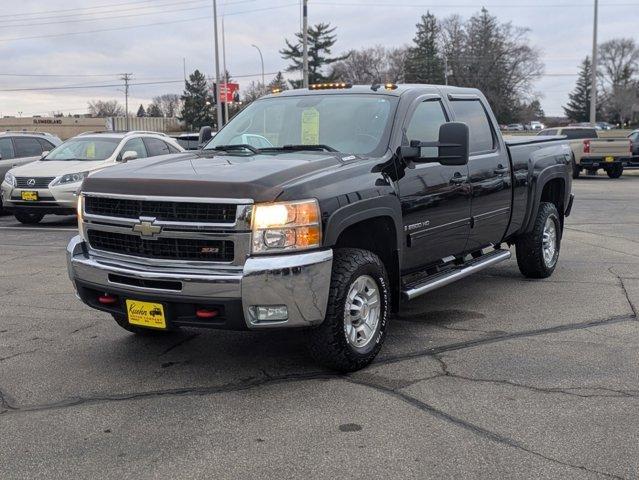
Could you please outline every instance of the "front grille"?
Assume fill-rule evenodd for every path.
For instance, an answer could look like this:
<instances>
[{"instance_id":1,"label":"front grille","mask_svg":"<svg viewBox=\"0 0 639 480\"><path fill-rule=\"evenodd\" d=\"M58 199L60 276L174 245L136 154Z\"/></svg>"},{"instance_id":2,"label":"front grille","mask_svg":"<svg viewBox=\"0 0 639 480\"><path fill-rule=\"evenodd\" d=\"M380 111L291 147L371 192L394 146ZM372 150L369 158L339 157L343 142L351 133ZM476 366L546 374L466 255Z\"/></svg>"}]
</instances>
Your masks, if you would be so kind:
<instances>
[{"instance_id":1,"label":"front grille","mask_svg":"<svg viewBox=\"0 0 639 480\"><path fill-rule=\"evenodd\" d=\"M29 188L40 189L47 188L51 182L56 178L54 177L16 177L17 187L20 188Z\"/></svg>"},{"instance_id":2,"label":"front grille","mask_svg":"<svg viewBox=\"0 0 639 480\"><path fill-rule=\"evenodd\" d=\"M88 230L88 237L89 243L94 249L120 254L161 259L227 262L233 261L234 255L234 245L233 241L171 238L162 237L155 240L146 240L138 236L104 231Z\"/></svg>"},{"instance_id":3,"label":"front grille","mask_svg":"<svg viewBox=\"0 0 639 480\"><path fill-rule=\"evenodd\" d=\"M152 217L160 221L187 222L216 223L234 223L236 215L236 205L228 204L153 201L86 196L85 201L85 212L94 215L137 219L141 217Z\"/></svg>"}]
</instances>

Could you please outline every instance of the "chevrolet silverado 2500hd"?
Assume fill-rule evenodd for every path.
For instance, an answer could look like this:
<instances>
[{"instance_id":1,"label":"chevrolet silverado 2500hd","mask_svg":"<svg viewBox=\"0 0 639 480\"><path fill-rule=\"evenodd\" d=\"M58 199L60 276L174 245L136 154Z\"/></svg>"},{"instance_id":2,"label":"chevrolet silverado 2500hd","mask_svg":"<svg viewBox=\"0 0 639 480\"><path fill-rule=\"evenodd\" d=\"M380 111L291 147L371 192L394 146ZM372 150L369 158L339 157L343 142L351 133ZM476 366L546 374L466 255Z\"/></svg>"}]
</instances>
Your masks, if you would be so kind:
<instances>
[{"instance_id":1,"label":"chevrolet silverado 2500hd","mask_svg":"<svg viewBox=\"0 0 639 480\"><path fill-rule=\"evenodd\" d=\"M424 85L372 85L327 84L261 97L236 116L200 151L139 160L89 175L83 183L79 204L79 235L68 244L68 270L79 297L89 306L110 313L122 328L140 335L186 327L249 329L305 328L311 354L319 363L346 372L366 366L380 350L388 331L390 315L404 302L511 257L506 245L515 245L519 268L526 277L543 278L551 275L557 264L565 216L570 214L572 153L565 141L554 138L520 137L506 142L484 96L478 90Z\"/></svg>"}]
</instances>

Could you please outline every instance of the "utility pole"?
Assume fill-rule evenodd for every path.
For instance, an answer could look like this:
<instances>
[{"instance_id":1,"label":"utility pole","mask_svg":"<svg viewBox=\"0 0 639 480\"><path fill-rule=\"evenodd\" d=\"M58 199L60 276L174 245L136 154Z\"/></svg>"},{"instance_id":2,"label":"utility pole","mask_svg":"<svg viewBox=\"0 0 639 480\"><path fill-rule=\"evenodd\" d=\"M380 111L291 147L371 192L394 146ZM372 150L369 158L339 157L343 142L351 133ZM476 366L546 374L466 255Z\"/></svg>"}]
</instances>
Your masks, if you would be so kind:
<instances>
[{"instance_id":1,"label":"utility pole","mask_svg":"<svg viewBox=\"0 0 639 480\"><path fill-rule=\"evenodd\" d=\"M128 101L129 93L129 82L132 76L132 73L125 73L119 78L124 81L125 105L125 128L128 132L130 128L129 119Z\"/></svg>"},{"instance_id":2,"label":"utility pole","mask_svg":"<svg viewBox=\"0 0 639 480\"><path fill-rule=\"evenodd\" d=\"M309 85L309 78L308 55L308 0L303 0L303 13L302 11L303 19L303 87L308 89Z\"/></svg>"},{"instance_id":3,"label":"utility pole","mask_svg":"<svg viewBox=\"0 0 639 480\"><path fill-rule=\"evenodd\" d=\"M448 62L447 55L444 55L444 71L445 81L445 85L448 86Z\"/></svg>"},{"instance_id":4,"label":"utility pole","mask_svg":"<svg viewBox=\"0 0 639 480\"><path fill-rule=\"evenodd\" d=\"M183 57L183 71L184 81L186 82L187 77L186 72L186 59L187 58Z\"/></svg>"},{"instance_id":5,"label":"utility pole","mask_svg":"<svg viewBox=\"0 0 639 480\"><path fill-rule=\"evenodd\" d=\"M220 100L220 83L219 60L218 35L217 18L217 11L216 0L212 0L213 6L214 36L215 67L216 100L215 98L217 118L217 131L219 131L223 124L222 106Z\"/></svg>"},{"instance_id":6,"label":"utility pole","mask_svg":"<svg viewBox=\"0 0 639 480\"><path fill-rule=\"evenodd\" d=\"M229 79L227 73L226 61L225 48L225 38L224 17L222 17L222 49L223 69L224 83L225 87L224 110L224 123L228 122L229 118L228 103L228 83Z\"/></svg>"},{"instance_id":7,"label":"utility pole","mask_svg":"<svg viewBox=\"0 0 639 480\"><path fill-rule=\"evenodd\" d=\"M597 38L598 16L598 0L594 0L594 13L593 36L592 66L591 90L590 109L590 123L594 128L596 121L597 83L597 67L598 63L597 54Z\"/></svg>"}]
</instances>

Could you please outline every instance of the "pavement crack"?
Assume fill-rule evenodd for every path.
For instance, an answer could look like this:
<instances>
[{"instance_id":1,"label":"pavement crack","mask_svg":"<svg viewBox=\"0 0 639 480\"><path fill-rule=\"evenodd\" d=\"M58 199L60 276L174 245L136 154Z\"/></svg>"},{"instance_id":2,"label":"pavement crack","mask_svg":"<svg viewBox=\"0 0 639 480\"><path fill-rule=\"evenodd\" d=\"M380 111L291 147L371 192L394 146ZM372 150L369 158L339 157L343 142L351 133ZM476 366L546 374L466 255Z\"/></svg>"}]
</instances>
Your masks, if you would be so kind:
<instances>
[{"instance_id":1,"label":"pavement crack","mask_svg":"<svg viewBox=\"0 0 639 480\"><path fill-rule=\"evenodd\" d=\"M565 229L590 235L608 238L613 238L627 241L633 243L639 244L639 242L625 237L606 234L600 233L590 232L586 230L579 229L571 227L565 227Z\"/></svg>"},{"instance_id":2,"label":"pavement crack","mask_svg":"<svg viewBox=\"0 0 639 480\"><path fill-rule=\"evenodd\" d=\"M37 352L39 349L38 350L37 348L32 350L21 352L3 357L0 357L0 362L8 360L19 356Z\"/></svg>"},{"instance_id":3,"label":"pavement crack","mask_svg":"<svg viewBox=\"0 0 639 480\"><path fill-rule=\"evenodd\" d=\"M195 333L185 337L179 341L169 347L157 356L162 356L179 347L200 335L199 333Z\"/></svg>"},{"instance_id":4,"label":"pavement crack","mask_svg":"<svg viewBox=\"0 0 639 480\"><path fill-rule=\"evenodd\" d=\"M97 321L92 323L78 328L70 332L70 334L72 334L91 328L103 322L101 321Z\"/></svg>"},{"instance_id":5,"label":"pavement crack","mask_svg":"<svg viewBox=\"0 0 639 480\"><path fill-rule=\"evenodd\" d=\"M636 320L638 317L638 312L630 297L630 296L623 279L620 274L614 271L614 267L610 267L608 270L609 272L617 277L620 286L623 292L633 314Z\"/></svg>"},{"instance_id":6,"label":"pavement crack","mask_svg":"<svg viewBox=\"0 0 639 480\"><path fill-rule=\"evenodd\" d=\"M589 468L585 466L571 463L555 458L532 449L521 442L511 438L492 431L446 412L422 401L404 392L373 383L367 382L350 377L343 377L344 380L350 383L370 388L395 398L419 410L427 413L438 419L454 425L485 439L491 441L519 450L547 461L571 468L598 475L604 476L608 478L623 479L625 477Z\"/></svg>"}]
</instances>

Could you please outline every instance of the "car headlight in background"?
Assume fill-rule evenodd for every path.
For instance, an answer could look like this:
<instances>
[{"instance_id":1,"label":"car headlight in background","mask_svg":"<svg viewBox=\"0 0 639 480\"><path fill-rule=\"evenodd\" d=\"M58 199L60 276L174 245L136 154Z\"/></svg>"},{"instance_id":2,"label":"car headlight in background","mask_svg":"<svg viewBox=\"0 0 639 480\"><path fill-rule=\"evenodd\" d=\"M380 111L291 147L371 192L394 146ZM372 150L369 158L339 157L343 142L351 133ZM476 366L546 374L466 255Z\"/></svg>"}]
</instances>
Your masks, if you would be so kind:
<instances>
[{"instance_id":1,"label":"car headlight in background","mask_svg":"<svg viewBox=\"0 0 639 480\"><path fill-rule=\"evenodd\" d=\"M5 175L4 180L5 182L14 187L17 186L17 182L15 176L9 172L8 171Z\"/></svg>"},{"instance_id":2,"label":"car headlight in background","mask_svg":"<svg viewBox=\"0 0 639 480\"><path fill-rule=\"evenodd\" d=\"M54 181L51 186L69 184L81 182L90 172L81 172L63 175Z\"/></svg>"},{"instance_id":3,"label":"car headlight in background","mask_svg":"<svg viewBox=\"0 0 639 480\"><path fill-rule=\"evenodd\" d=\"M267 204L257 204L253 207L252 220L252 253L258 254L302 250L319 247L321 243L320 209L316 199L298 201L282 202Z\"/></svg>"}]
</instances>

